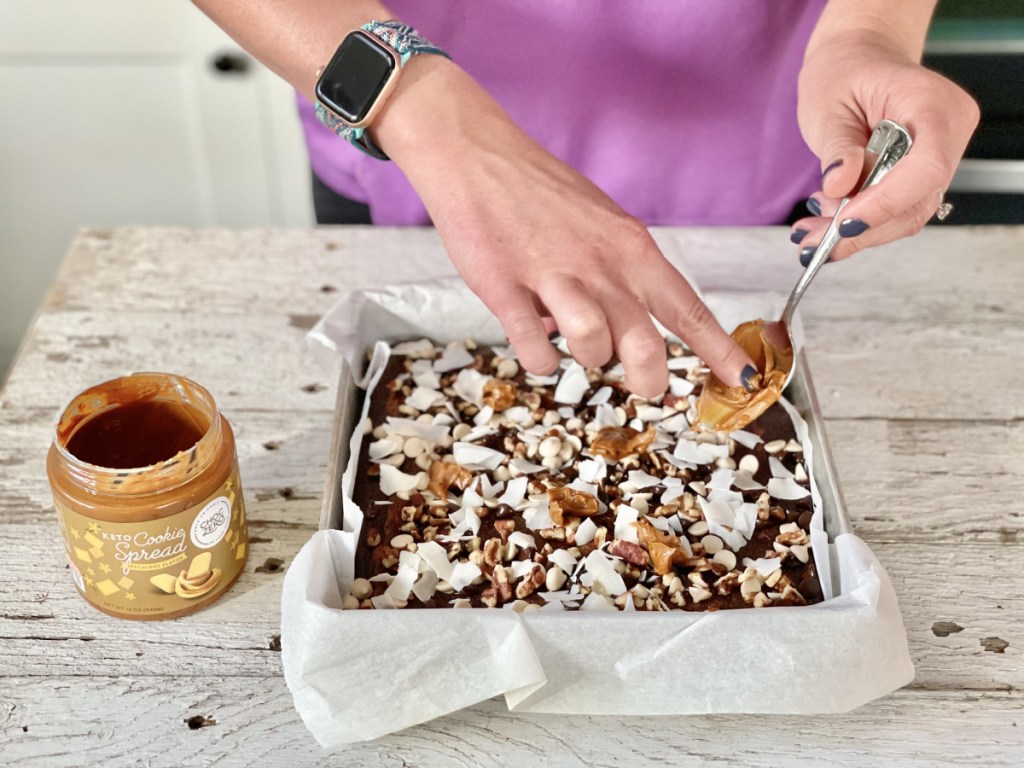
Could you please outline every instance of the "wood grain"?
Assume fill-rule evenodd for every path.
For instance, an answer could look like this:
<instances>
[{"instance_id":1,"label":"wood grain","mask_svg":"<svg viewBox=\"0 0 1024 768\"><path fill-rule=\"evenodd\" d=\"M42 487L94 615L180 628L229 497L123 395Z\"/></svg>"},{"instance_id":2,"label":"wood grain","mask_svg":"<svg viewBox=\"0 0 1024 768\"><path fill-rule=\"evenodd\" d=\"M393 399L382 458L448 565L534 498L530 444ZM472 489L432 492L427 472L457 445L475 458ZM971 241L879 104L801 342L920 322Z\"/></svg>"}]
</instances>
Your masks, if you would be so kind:
<instances>
[{"instance_id":1,"label":"wood grain","mask_svg":"<svg viewBox=\"0 0 1024 768\"><path fill-rule=\"evenodd\" d=\"M0 397L0 517L6 577L0 587L0 764L37 765L484 765L681 765L820 766L1019 765L1024 759L1024 631L1024 510L1013 502L1024 495L1023 269L1024 228L941 229L827 268L803 307L811 364L855 531L871 545L888 571L900 601L917 676L910 687L846 715L811 719L786 717L603 718L519 715L497 700L338 754L320 751L300 723L280 675L279 604L282 575L318 520L334 404L333 377L304 346L303 334L345 289L372 285L387 262L389 281L452 273L432 230L324 229L314 231L137 229L85 231L77 238ZM226 598L196 615L158 625L105 618L78 597L67 574L43 464L58 409L83 386L133 370L172 370L194 377L212 390L235 428L253 544L244 574ZM684 259L705 288L788 290L800 269L782 228L657 230L655 236L671 260ZM193 729L185 721L200 715L217 721ZM256 569L273 557L284 562L276 572Z\"/></svg>"}]
</instances>

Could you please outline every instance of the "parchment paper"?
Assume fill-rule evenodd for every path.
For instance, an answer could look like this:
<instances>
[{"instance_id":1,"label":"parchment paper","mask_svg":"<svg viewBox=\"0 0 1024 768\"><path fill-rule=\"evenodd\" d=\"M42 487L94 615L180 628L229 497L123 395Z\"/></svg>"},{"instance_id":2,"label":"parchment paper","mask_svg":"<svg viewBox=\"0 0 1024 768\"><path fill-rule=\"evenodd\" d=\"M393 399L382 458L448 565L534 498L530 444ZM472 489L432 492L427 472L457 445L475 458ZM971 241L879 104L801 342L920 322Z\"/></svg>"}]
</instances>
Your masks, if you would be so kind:
<instances>
[{"instance_id":1,"label":"parchment paper","mask_svg":"<svg viewBox=\"0 0 1024 768\"><path fill-rule=\"evenodd\" d=\"M871 550L853 534L840 535L831 545L821 523L821 498L813 486L812 546L827 600L817 605L712 612L619 613L615 612L516 613L510 610L462 609L341 610L342 599L353 577L353 561L362 511L349 499L362 432L356 429L345 475L344 530L321 530L303 547L286 574L282 598L282 654L285 676L300 715L317 740L326 747L373 739L504 693L509 709L528 712L612 714L785 713L813 714L846 711L902 686L914 677L902 621L891 584ZM343 355L371 389L386 363L389 347L376 342L424 336L440 341L473 337L486 343L503 341L500 325L460 281L448 280L425 285L401 286L345 296L309 335L336 365ZM705 299L728 331L742 319L779 316L780 297L761 294L706 295ZM801 443L809 450L805 423L790 405ZM839 567L839 594L832 596L829 559ZM373 347L373 360L365 366L365 350Z\"/></svg>"}]
</instances>

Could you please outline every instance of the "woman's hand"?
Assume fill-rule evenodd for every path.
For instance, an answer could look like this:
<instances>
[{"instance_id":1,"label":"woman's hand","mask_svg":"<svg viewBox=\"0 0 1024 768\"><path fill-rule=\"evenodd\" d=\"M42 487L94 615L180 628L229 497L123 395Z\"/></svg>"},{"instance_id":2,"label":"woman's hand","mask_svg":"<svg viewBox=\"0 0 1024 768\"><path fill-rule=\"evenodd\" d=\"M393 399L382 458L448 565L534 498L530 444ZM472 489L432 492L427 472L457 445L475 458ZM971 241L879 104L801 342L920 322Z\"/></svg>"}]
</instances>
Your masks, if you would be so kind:
<instances>
[{"instance_id":1,"label":"woman's hand","mask_svg":"<svg viewBox=\"0 0 1024 768\"><path fill-rule=\"evenodd\" d=\"M807 206L815 214L794 224L792 239L801 245L801 261L806 266L837 208L840 198L856 193L865 159L865 146L874 126L886 117L908 128L914 143L910 151L881 183L855 196L844 209L839 233L844 236L831 255L833 260L845 258L861 250L917 233L936 212L980 117L975 100L955 84L918 64L920 38L887 34L873 29L869 23L812 38L800 77L798 117L805 140L820 159L823 170L823 189L813 195Z\"/></svg>"},{"instance_id":2,"label":"woman's hand","mask_svg":"<svg viewBox=\"0 0 1024 768\"><path fill-rule=\"evenodd\" d=\"M555 158L520 130L491 98L457 66L437 57L419 57L403 76L416 78L403 83L377 125L375 137L406 174L423 199L455 265L467 283L500 320L525 369L544 375L557 369L559 358L547 335L555 328L566 338L573 356L584 366L601 366L616 352L626 371L626 385L637 394L653 398L668 386L665 346L648 313L685 341L725 382L737 386L750 359L719 325L679 272L664 258L642 223L631 217L589 181Z\"/></svg>"}]
</instances>

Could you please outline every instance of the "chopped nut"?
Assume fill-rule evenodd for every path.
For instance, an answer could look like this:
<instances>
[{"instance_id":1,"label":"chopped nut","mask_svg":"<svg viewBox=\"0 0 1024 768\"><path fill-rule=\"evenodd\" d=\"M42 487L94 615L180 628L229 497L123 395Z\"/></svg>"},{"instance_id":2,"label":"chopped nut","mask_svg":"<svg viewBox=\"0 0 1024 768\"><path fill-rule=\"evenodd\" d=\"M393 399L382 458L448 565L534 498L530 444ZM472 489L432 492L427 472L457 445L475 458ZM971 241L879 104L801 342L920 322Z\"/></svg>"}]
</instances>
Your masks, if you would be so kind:
<instances>
[{"instance_id":1,"label":"chopped nut","mask_svg":"<svg viewBox=\"0 0 1024 768\"><path fill-rule=\"evenodd\" d=\"M712 593L704 587L694 585L688 588L688 592L695 603L700 603L709 599L712 597Z\"/></svg>"},{"instance_id":2,"label":"chopped nut","mask_svg":"<svg viewBox=\"0 0 1024 768\"><path fill-rule=\"evenodd\" d=\"M796 544L791 547L792 554L802 563L807 563L809 560L809 551L807 545Z\"/></svg>"},{"instance_id":3,"label":"chopped nut","mask_svg":"<svg viewBox=\"0 0 1024 768\"><path fill-rule=\"evenodd\" d=\"M482 554L482 560L485 565L491 568L499 564L502 558L502 554L503 546L502 539L496 538L492 538L485 542Z\"/></svg>"},{"instance_id":4,"label":"chopped nut","mask_svg":"<svg viewBox=\"0 0 1024 768\"><path fill-rule=\"evenodd\" d=\"M514 406L517 401L517 389L513 383L506 381L500 381L496 379L492 379L485 382L483 389L483 402L497 411L503 411Z\"/></svg>"},{"instance_id":5,"label":"chopped nut","mask_svg":"<svg viewBox=\"0 0 1024 768\"><path fill-rule=\"evenodd\" d=\"M501 537L503 543L507 541L509 536L515 529L515 521L512 519L499 519L494 521L494 527Z\"/></svg>"},{"instance_id":6,"label":"chopped nut","mask_svg":"<svg viewBox=\"0 0 1024 768\"><path fill-rule=\"evenodd\" d=\"M515 592L515 596L521 599L526 597L533 593L536 589L545 584L546 576L543 566L537 565L526 575L516 588Z\"/></svg>"},{"instance_id":7,"label":"chopped nut","mask_svg":"<svg viewBox=\"0 0 1024 768\"><path fill-rule=\"evenodd\" d=\"M756 608L766 607L772 604L768 596L762 592L757 592L753 598L753 606Z\"/></svg>"},{"instance_id":8,"label":"chopped nut","mask_svg":"<svg viewBox=\"0 0 1024 768\"><path fill-rule=\"evenodd\" d=\"M376 528L372 528L367 531L366 542L367 546L371 548L378 546L381 542L380 532Z\"/></svg>"},{"instance_id":9,"label":"chopped nut","mask_svg":"<svg viewBox=\"0 0 1024 768\"><path fill-rule=\"evenodd\" d=\"M808 541L806 533L802 530L779 533L775 540L777 542L791 547L794 545L806 545Z\"/></svg>"},{"instance_id":10,"label":"chopped nut","mask_svg":"<svg viewBox=\"0 0 1024 768\"><path fill-rule=\"evenodd\" d=\"M404 549L414 542L413 536L407 533L403 533L396 536L391 539L390 544L394 548L399 550Z\"/></svg>"},{"instance_id":11,"label":"chopped nut","mask_svg":"<svg viewBox=\"0 0 1024 768\"><path fill-rule=\"evenodd\" d=\"M609 554L623 558L624 561L640 566L649 566L651 562L649 555L639 544L622 540L616 539L611 542L608 550Z\"/></svg>"}]
</instances>

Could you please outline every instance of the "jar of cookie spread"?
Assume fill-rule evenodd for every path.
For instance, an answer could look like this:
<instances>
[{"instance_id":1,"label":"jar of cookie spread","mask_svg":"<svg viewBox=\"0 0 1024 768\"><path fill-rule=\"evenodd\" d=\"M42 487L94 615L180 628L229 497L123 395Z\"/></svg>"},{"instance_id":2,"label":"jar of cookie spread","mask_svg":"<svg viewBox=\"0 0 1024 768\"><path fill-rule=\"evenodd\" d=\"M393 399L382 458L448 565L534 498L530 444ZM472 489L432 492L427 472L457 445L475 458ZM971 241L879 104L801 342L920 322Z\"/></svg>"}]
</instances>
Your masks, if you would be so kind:
<instances>
[{"instance_id":1,"label":"jar of cookie spread","mask_svg":"<svg viewBox=\"0 0 1024 768\"><path fill-rule=\"evenodd\" d=\"M47 468L73 581L86 601L111 616L141 620L173 618L206 606L228 590L243 569L247 555L247 530L233 431L207 390L187 378L161 373L138 373L97 385L76 396L62 413L47 460Z\"/></svg>"}]
</instances>

